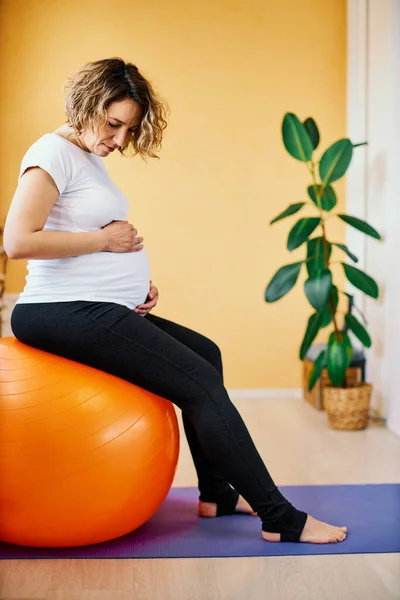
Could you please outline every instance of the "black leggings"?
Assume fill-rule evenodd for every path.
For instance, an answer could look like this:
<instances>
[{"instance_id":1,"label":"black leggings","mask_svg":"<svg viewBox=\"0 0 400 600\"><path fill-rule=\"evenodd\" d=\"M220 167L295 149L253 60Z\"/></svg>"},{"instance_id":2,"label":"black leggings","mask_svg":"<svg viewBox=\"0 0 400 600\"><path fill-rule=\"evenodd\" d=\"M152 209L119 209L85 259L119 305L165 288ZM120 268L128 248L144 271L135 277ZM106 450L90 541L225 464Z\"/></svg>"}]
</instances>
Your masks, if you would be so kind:
<instances>
[{"instance_id":1,"label":"black leggings","mask_svg":"<svg viewBox=\"0 0 400 600\"><path fill-rule=\"evenodd\" d=\"M244 423L237 410L230 400L223 383L221 356L219 349L214 342L187 328L150 314L143 317L122 305L111 303L79 301L49 303L17 304L12 314L11 325L16 338L27 345L91 366L119 377L171 401L182 410L185 431L198 475L201 501L226 504L240 493L258 514L264 531L280 533L283 541L298 541L307 517L305 513L294 508L278 490L255 447Z\"/></svg>"}]
</instances>

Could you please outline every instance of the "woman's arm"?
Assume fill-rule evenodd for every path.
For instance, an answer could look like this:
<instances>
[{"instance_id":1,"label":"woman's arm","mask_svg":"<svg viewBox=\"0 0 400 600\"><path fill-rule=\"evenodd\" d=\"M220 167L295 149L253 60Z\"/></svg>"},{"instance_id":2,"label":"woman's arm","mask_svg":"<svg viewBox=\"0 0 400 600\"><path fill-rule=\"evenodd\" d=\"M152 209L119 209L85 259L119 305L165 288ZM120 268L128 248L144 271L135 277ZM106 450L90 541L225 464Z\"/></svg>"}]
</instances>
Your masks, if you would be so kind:
<instances>
[{"instance_id":1,"label":"woman's arm","mask_svg":"<svg viewBox=\"0 0 400 600\"><path fill-rule=\"evenodd\" d=\"M77 233L42 231L48 216L59 195L58 189L52 177L45 171L38 167L28 168L21 178L10 207L5 226L4 235L4 248L10 259L48 259L63 258L103 251L124 252L129 252L143 248L137 245L141 238L135 238L136 230L126 222L117 222L98 231Z\"/></svg>"}]
</instances>

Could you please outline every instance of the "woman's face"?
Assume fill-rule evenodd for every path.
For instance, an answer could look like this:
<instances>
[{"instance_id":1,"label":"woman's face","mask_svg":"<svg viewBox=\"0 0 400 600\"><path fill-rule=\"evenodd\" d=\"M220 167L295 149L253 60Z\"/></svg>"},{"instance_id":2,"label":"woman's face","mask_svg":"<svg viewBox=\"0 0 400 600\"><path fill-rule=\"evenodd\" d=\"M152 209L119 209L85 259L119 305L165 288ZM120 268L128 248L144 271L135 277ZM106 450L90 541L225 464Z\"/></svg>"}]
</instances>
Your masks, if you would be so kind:
<instances>
[{"instance_id":1,"label":"woman's face","mask_svg":"<svg viewBox=\"0 0 400 600\"><path fill-rule=\"evenodd\" d=\"M105 125L100 128L97 136L90 131L84 131L80 137L86 148L91 152L103 158L107 156L117 148L124 147L128 136L139 127L142 116L142 108L136 101L129 99L126 99L113 103L109 106L107 111L108 119Z\"/></svg>"}]
</instances>

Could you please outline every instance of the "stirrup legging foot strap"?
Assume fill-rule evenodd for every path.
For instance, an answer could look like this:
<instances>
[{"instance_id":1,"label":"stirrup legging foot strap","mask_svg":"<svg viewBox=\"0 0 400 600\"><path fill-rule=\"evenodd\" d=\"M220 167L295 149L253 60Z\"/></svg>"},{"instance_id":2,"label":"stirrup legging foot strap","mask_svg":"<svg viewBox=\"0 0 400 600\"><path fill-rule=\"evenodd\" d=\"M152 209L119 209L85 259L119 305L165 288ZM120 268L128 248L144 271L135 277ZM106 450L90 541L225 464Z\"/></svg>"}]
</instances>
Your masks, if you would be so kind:
<instances>
[{"instance_id":1,"label":"stirrup legging foot strap","mask_svg":"<svg viewBox=\"0 0 400 600\"><path fill-rule=\"evenodd\" d=\"M200 496L201 501L206 502L212 503L216 504L217 508L216 516L222 516L231 515L235 513L236 508L239 497L239 493L235 489L231 488L226 490L223 494L219 493L218 498L214 498L212 495L209 500L209 496L204 497Z\"/></svg>"},{"instance_id":2,"label":"stirrup legging foot strap","mask_svg":"<svg viewBox=\"0 0 400 600\"><path fill-rule=\"evenodd\" d=\"M297 511L297 518L298 522L295 528L291 528L283 526L279 527L280 526L274 525L268 526L268 533L280 533L281 537L281 542L291 542L298 543L306 522L308 514L302 511L301 511Z\"/></svg>"},{"instance_id":3,"label":"stirrup legging foot strap","mask_svg":"<svg viewBox=\"0 0 400 600\"><path fill-rule=\"evenodd\" d=\"M233 489L228 493L226 494L218 500L217 505L217 512L216 516L231 515L235 513L236 508L239 497L239 493Z\"/></svg>"}]
</instances>

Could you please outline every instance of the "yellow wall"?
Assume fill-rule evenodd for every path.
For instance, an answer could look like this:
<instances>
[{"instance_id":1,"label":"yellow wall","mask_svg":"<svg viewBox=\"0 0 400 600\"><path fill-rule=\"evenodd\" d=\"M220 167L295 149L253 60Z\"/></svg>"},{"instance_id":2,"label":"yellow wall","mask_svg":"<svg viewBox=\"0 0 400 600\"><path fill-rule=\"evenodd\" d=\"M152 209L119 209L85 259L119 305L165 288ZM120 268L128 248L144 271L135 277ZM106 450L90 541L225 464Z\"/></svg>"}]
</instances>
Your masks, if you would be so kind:
<instances>
[{"instance_id":1,"label":"yellow wall","mask_svg":"<svg viewBox=\"0 0 400 600\"><path fill-rule=\"evenodd\" d=\"M160 161L143 162L111 156L106 163L112 175L131 201L131 219L144 237L152 264L152 277L161 290L158 314L193 327L216 339L224 353L226 384L232 388L288 388L300 385L300 366L297 355L307 316L311 312L299 286L285 300L269 306L262 300L265 285L278 267L303 255L300 251L291 256L285 249L286 235L295 218L268 228L270 218L290 203L306 199L303 190L308 181L304 166L286 155L279 135L283 112L294 111L304 118L312 114L322 128L324 147L345 134L345 68L346 46L345 0L153 0L149 2L134 0L3 0L0 5L1 139L0 148L1 174L0 183L1 215L5 215L15 188L20 161L29 144L64 121L62 87L65 77L86 61L118 55L135 63L153 82L171 106L170 123ZM24 284L25 262L12 261L6 289L10 293L20 292Z\"/></svg>"}]
</instances>

